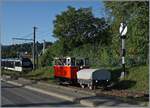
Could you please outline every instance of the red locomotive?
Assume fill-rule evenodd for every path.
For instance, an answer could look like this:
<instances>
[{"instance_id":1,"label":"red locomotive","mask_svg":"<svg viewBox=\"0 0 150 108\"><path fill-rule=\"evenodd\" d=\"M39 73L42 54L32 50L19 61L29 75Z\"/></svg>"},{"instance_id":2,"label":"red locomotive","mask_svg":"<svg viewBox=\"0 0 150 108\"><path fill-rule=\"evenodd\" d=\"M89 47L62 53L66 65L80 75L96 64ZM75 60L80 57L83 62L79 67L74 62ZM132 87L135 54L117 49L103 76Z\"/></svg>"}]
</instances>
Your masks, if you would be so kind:
<instances>
[{"instance_id":1,"label":"red locomotive","mask_svg":"<svg viewBox=\"0 0 150 108\"><path fill-rule=\"evenodd\" d=\"M97 86L105 86L109 85L110 77L111 79L111 74L108 70L104 69L100 69L98 68L94 69L90 69L89 66L89 62L88 58L83 59L83 58L64 57L62 58L55 58L54 61L54 77L60 85L61 84L65 82L66 82L70 84L80 84L81 87L84 88L87 86L89 89L93 89Z\"/></svg>"},{"instance_id":2,"label":"red locomotive","mask_svg":"<svg viewBox=\"0 0 150 108\"><path fill-rule=\"evenodd\" d=\"M67 82L71 84L73 84L77 83L77 72L82 69L84 68L88 68L89 66L89 62L88 58L82 59L84 58L80 58L76 59L78 58L68 57L65 57L61 58L55 58L54 61L54 78L58 81L56 82L62 83Z\"/></svg>"}]
</instances>

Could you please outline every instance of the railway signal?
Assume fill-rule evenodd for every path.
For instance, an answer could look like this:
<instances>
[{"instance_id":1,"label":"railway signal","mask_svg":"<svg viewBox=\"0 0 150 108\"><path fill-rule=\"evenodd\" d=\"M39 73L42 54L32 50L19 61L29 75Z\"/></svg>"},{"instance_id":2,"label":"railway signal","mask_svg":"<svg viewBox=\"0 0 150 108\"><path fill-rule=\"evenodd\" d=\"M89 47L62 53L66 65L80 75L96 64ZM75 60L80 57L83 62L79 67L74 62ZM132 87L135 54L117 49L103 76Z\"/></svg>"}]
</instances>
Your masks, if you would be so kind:
<instances>
[{"instance_id":1,"label":"railway signal","mask_svg":"<svg viewBox=\"0 0 150 108\"><path fill-rule=\"evenodd\" d=\"M125 42L127 30L127 24L125 23L120 23L120 28L119 29L121 41L121 54L122 58L121 56L122 60L122 69L123 69L121 73L121 78L124 78L125 74Z\"/></svg>"}]
</instances>

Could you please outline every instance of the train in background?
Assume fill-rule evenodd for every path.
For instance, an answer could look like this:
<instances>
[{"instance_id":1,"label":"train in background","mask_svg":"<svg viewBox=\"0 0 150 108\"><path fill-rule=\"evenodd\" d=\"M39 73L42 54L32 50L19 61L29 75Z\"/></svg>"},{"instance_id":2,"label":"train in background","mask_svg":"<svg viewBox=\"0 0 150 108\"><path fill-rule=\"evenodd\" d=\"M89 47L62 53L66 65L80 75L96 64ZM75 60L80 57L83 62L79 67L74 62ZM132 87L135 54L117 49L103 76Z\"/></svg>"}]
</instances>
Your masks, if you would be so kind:
<instances>
[{"instance_id":1,"label":"train in background","mask_svg":"<svg viewBox=\"0 0 150 108\"><path fill-rule=\"evenodd\" d=\"M54 59L54 78L60 83L58 84L66 83L66 82L70 84L80 84L81 87L84 88L87 86L90 89L94 89L98 86L105 86L109 85L109 82L111 78L111 73L108 71L104 69L90 69L89 64L89 59L87 58L80 58L68 57L64 57L58 58L58 57Z\"/></svg>"},{"instance_id":2,"label":"train in background","mask_svg":"<svg viewBox=\"0 0 150 108\"><path fill-rule=\"evenodd\" d=\"M10 70L13 71L22 72L27 71L31 71L33 69L33 65L31 60L28 58L20 57L22 58L15 58L17 59L13 58L5 59L1 59L1 65L2 69Z\"/></svg>"}]
</instances>

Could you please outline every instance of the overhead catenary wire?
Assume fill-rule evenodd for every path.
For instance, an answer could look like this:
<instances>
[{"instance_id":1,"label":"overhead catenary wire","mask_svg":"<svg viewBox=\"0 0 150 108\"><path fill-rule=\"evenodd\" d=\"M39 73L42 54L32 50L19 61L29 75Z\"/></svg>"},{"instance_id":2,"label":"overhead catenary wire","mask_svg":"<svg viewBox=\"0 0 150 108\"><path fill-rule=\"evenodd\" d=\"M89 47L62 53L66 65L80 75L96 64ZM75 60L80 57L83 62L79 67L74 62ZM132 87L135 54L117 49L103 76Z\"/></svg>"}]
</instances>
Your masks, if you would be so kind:
<instances>
[{"instance_id":1,"label":"overhead catenary wire","mask_svg":"<svg viewBox=\"0 0 150 108\"><path fill-rule=\"evenodd\" d=\"M39 37L44 37L50 34L51 34L51 32L47 32L46 34L46 31L44 35L39 35L36 37L41 36ZM38 39L38 41L39 41L39 40Z\"/></svg>"},{"instance_id":2,"label":"overhead catenary wire","mask_svg":"<svg viewBox=\"0 0 150 108\"><path fill-rule=\"evenodd\" d=\"M40 32L36 32L40 34L38 35L42 35L48 32L50 32L50 29L47 29L47 30Z\"/></svg>"},{"instance_id":3,"label":"overhead catenary wire","mask_svg":"<svg viewBox=\"0 0 150 108\"><path fill-rule=\"evenodd\" d=\"M28 33L27 35L21 36L23 38L28 36L32 36L33 33Z\"/></svg>"}]
</instances>

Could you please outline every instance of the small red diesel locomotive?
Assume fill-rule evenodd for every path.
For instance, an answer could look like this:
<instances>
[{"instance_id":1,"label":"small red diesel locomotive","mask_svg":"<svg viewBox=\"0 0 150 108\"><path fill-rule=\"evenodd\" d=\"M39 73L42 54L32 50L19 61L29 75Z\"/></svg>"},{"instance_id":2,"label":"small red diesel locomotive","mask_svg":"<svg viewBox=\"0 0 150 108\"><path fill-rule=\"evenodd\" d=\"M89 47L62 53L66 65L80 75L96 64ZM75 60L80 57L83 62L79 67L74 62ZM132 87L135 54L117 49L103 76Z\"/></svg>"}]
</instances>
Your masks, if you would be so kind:
<instances>
[{"instance_id":1,"label":"small red diesel locomotive","mask_svg":"<svg viewBox=\"0 0 150 108\"><path fill-rule=\"evenodd\" d=\"M65 82L69 83L70 84L76 84L77 82L77 72L82 69L87 68L89 68L89 62L88 58L83 58L85 59L81 58L65 57L61 58L54 58L54 76L58 83L61 84Z\"/></svg>"}]
</instances>

